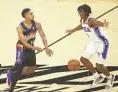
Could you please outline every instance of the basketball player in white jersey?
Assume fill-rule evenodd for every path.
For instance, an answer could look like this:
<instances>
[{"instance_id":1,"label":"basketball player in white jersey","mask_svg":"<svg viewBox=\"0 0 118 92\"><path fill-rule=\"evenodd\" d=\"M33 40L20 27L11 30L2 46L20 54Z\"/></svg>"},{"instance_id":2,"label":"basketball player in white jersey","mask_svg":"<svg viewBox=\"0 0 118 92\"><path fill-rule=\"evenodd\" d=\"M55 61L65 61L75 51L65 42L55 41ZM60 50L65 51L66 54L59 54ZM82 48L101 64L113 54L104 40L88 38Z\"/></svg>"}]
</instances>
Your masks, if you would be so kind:
<instances>
[{"instance_id":1,"label":"basketball player in white jersey","mask_svg":"<svg viewBox=\"0 0 118 92\"><path fill-rule=\"evenodd\" d=\"M91 12L91 8L87 5L86 4L79 6L77 10L81 18L80 23L81 21L81 24L74 28L70 30L67 30L67 33L70 34L71 34L76 31L83 29L86 34L87 34L91 41L90 42L86 47L83 54L80 59L81 63L92 73L95 79L93 82L94 83L90 86L92 87L96 86L103 78L100 74L98 74L96 70L97 69L99 71L104 74L107 78L107 85L104 87L109 88L111 88L113 86L113 82L115 78L115 76L109 72L107 68L104 66L105 60L106 60L109 47L109 42L107 37L103 31L101 31L99 27L108 27L109 23L105 20L104 22L101 22L90 16ZM99 58L99 59L96 63L96 69L93 67L93 65L90 61L90 58L96 53L97 53Z\"/></svg>"}]
</instances>

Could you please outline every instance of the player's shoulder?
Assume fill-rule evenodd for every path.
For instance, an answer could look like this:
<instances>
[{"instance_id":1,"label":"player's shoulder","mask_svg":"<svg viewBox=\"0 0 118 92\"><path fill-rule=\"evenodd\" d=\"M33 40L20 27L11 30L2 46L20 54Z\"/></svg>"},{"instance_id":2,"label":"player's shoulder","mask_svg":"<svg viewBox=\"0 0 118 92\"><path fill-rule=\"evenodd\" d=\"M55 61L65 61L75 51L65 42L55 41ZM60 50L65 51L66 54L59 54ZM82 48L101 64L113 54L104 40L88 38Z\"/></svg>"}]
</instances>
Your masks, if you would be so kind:
<instances>
[{"instance_id":1,"label":"player's shoulder","mask_svg":"<svg viewBox=\"0 0 118 92\"><path fill-rule=\"evenodd\" d=\"M16 27L17 28L23 27L22 26L24 22L25 21L21 21Z\"/></svg>"},{"instance_id":2,"label":"player's shoulder","mask_svg":"<svg viewBox=\"0 0 118 92\"><path fill-rule=\"evenodd\" d=\"M88 24L90 24L90 25L94 23L96 20L95 18L91 17L90 16L88 20Z\"/></svg>"},{"instance_id":3,"label":"player's shoulder","mask_svg":"<svg viewBox=\"0 0 118 92\"><path fill-rule=\"evenodd\" d=\"M88 19L88 23L89 22L97 20L95 18L90 16Z\"/></svg>"},{"instance_id":4,"label":"player's shoulder","mask_svg":"<svg viewBox=\"0 0 118 92\"><path fill-rule=\"evenodd\" d=\"M35 21L36 24L42 24L38 21Z\"/></svg>"},{"instance_id":5,"label":"player's shoulder","mask_svg":"<svg viewBox=\"0 0 118 92\"><path fill-rule=\"evenodd\" d=\"M15 27L18 28L22 28L22 26L23 25L19 24Z\"/></svg>"},{"instance_id":6,"label":"player's shoulder","mask_svg":"<svg viewBox=\"0 0 118 92\"><path fill-rule=\"evenodd\" d=\"M41 23L37 21L35 21L36 27L40 27L41 25Z\"/></svg>"},{"instance_id":7,"label":"player's shoulder","mask_svg":"<svg viewBox=\"0 0 118 92\"><path fill-rule=\"evenodd\" d=\"M19 31L23 30L23 28L21 24L21 23L16 26L17 31Z\"/></svg>"},{"instance_id":8,"label":"player's shoulder","mask_svg":"<svg viewBox=\"0 0 118 92\"><path fill-rule=\"evenodd\" d=\"M88 23L89 27L94 27L95 23L96 23L96 19L92 17L91 16L88 20Z\"/></svg>"}]
</instances>

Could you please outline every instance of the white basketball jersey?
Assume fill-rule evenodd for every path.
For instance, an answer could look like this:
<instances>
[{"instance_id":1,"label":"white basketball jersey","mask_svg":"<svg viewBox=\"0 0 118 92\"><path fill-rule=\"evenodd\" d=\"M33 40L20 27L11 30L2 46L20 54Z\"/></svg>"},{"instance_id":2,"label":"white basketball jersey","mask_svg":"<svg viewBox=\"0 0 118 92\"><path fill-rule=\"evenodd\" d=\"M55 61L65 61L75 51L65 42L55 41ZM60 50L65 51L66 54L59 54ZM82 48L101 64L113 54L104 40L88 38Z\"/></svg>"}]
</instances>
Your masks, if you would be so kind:
<instances>
[{"instance_id":1,"label":"white basketball jersey","mask_svg":"<svg viewBox=\"0 0 118 92\"><path fill-rule=\"evenodd\" d=\"M87 20L86 20L84 23L82 19L82 26L85 32L88 36L92 42L100 42L104 40L103 38L107 38L106 34L102 31L100 30L98 26L94 27L89 27L88 22L89 18L91 18L91 16L89 16Z\"/></svg>"}]
</instances>

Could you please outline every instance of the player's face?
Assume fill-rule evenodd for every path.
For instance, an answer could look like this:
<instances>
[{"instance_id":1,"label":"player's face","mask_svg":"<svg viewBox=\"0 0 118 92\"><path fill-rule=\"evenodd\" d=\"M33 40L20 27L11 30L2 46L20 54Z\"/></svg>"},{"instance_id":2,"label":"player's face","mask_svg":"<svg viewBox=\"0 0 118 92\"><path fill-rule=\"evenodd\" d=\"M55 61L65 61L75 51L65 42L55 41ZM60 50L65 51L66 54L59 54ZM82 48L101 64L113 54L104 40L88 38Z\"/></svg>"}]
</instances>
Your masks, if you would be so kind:
<instances>
[{"instance_id":1,"label":"player's face","mask_svg":"<svg viewBox=\"0 0 118 92\"><path fill-rule=\"evenodd\" d=\"M81 19L85 19L86 15L83 9L82 9L78 12L81 18Z\"/></svg>"},{"instance_id":2,"label":"player's face","mask_svg":"<svg viewBox=\"0 0 118 92\"><path fill-rule=\"evenodd\" d=\"M32 11L30 10L28 13L27 11L26 18L30 20L34 20L34 16Z\"/></svg>"}]
</instances>

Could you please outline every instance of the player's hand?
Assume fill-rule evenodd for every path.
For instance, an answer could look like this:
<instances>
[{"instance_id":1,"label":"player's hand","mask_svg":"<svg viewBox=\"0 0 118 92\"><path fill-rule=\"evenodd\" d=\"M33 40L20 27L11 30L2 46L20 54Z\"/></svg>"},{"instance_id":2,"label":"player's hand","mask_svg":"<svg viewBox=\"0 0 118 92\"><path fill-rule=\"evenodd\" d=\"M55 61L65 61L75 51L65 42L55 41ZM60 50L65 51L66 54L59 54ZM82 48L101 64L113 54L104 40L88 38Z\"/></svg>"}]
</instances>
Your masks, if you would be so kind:
<instances>
[{"instance_id":1,"label":"player's hand","mask_svg":"<svg viewBox=\"0 0 118 92\"><path fill-rule=\"evenodd\" d=\"M106 22L106 18L103 23L104 23L104 27L108 27L109 26L109 22L107 20Z\"/></svg>"},{"instance_id":2,"label":"player's hand","mask_svg":"<svg viewBox=\"0 0 118 92\"><path fill-rule=\"evenodd\" d=\"M41 48L37 46L32 49L34 50L38 50L36 51L42 52L42 48Z\"/></svg>"},{"instance_id":3,"label":"player's hand","mask_svg":"<svg viewBox=\"0 0 118 92\"><path fill-rule=\"evenodd\" d=\"M46 54L49 56L53 55L53 51L51 49L47 48L45 48Z\"/></svg>"},{"instance_id":4,"label":"player's hand","mask_svg":"<svg viewBox=\"0 0 118 92\"><path fill-rule=\"evenodd\" d=\"M73 30L66 30L66 33L70 35L73 33Z\"/></svg>"}]
</instances>

